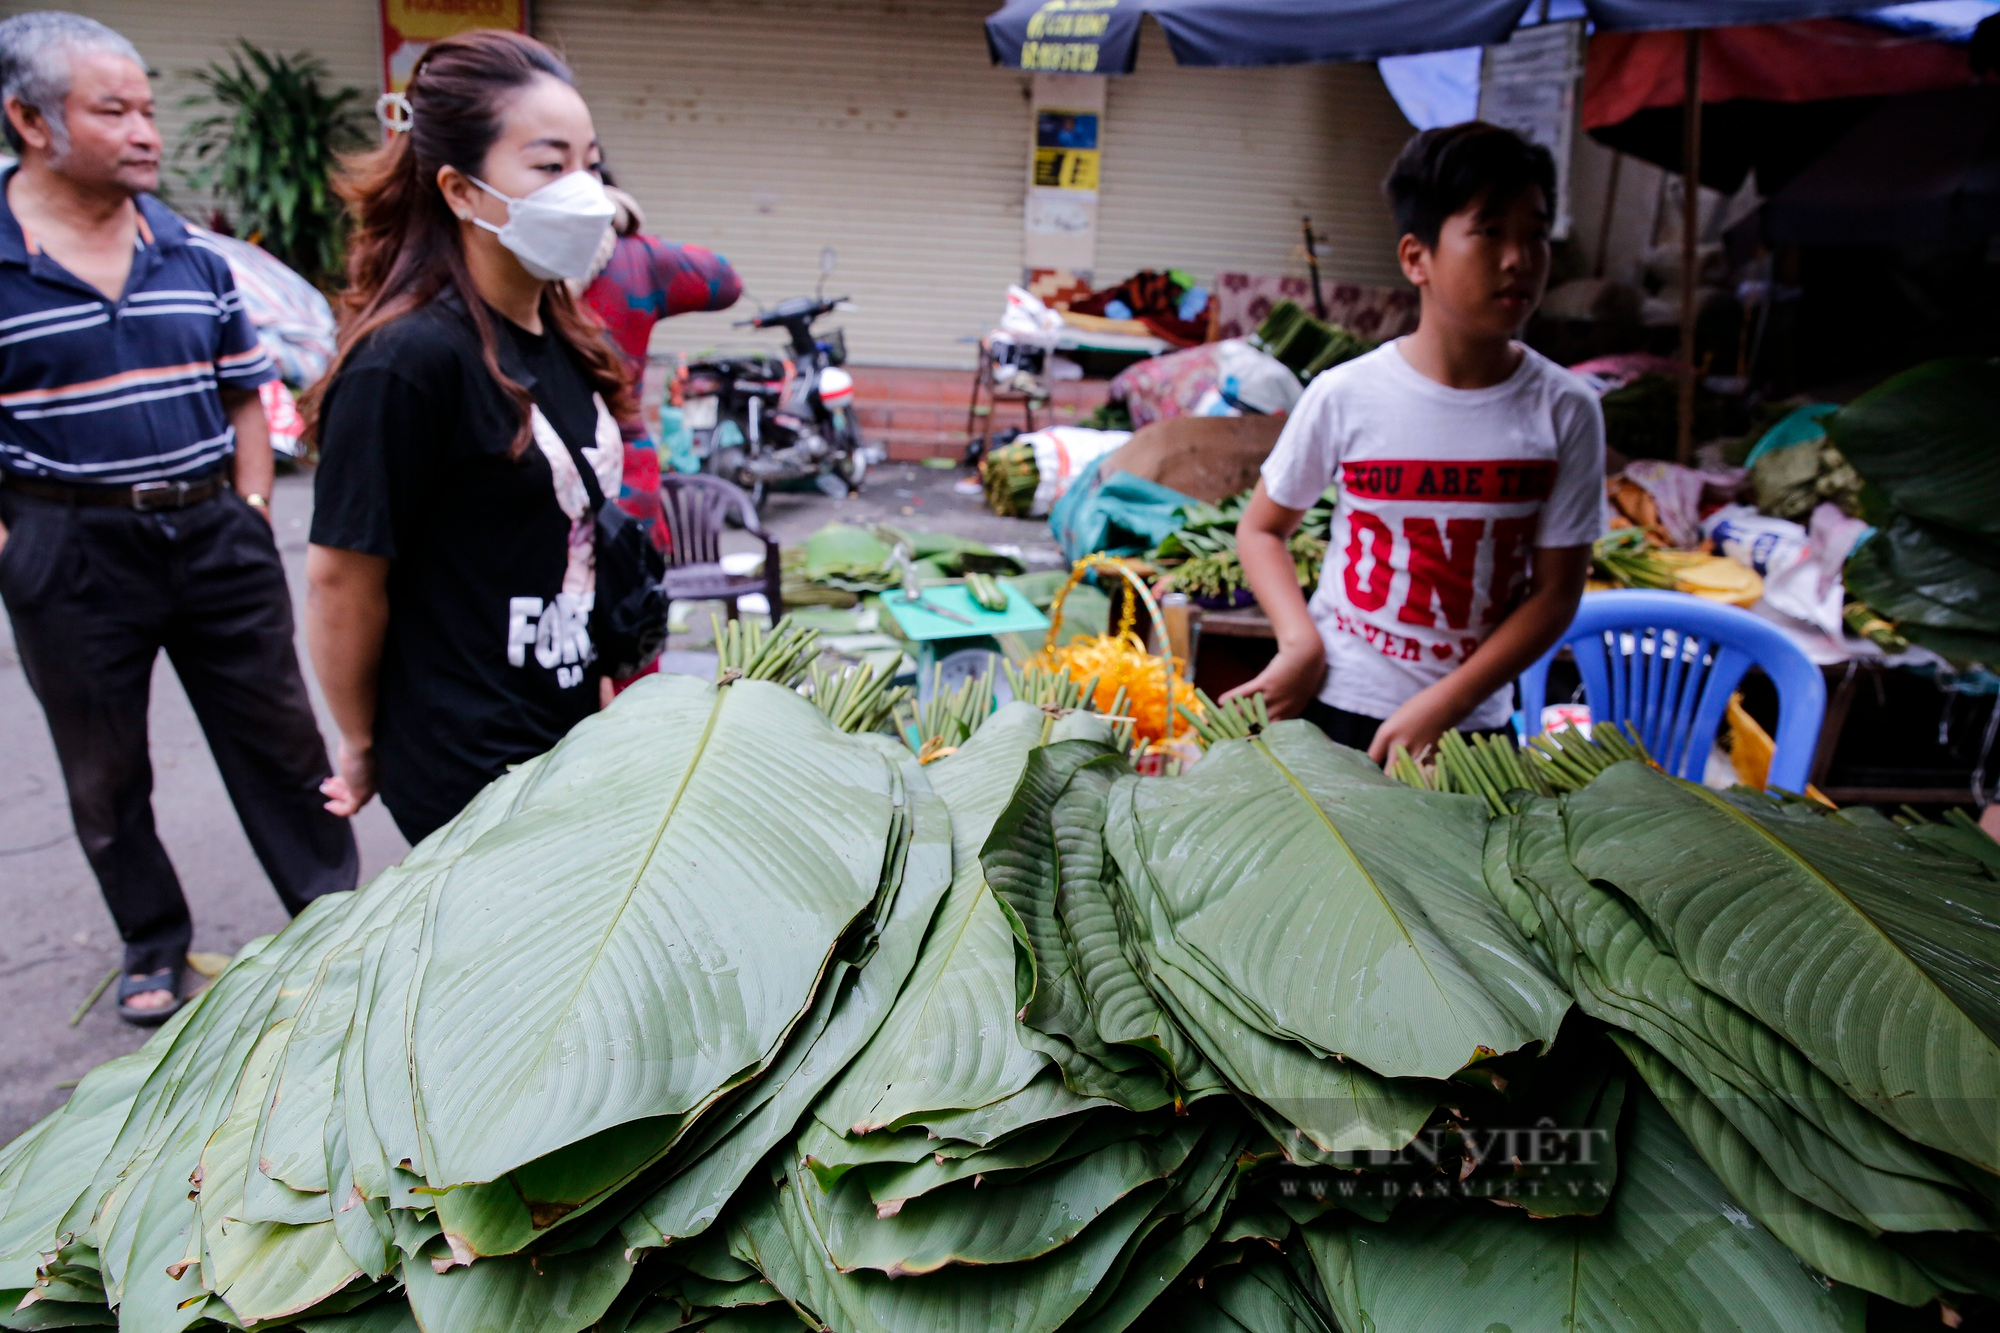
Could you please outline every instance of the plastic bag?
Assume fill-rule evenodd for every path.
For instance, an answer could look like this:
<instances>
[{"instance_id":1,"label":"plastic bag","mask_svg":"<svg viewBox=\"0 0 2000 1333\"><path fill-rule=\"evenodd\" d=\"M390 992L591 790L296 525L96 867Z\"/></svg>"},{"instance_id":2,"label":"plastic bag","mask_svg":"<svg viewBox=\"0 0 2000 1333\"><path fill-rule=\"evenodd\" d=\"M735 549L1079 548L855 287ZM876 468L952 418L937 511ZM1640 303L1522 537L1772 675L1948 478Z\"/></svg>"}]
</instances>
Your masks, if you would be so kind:
<instances>
[{"instance_id":1,"label":"plastic bag","mask_svg":"<svg viewBox=\"0 0 2000 1333\"><path fill-rule=\"evenodd\" d=\"M1028 512L1032 518L1049 514L1056 503L1088 465L1121 447L1130 439L1130 432L1094 430L1076 426L1056 426L1017 437L1015 443L1033 447L1039 479Z\"/></svg>"},{"instance_id":2,"label":"plastic bag","mask_svg":"<svg viewBox=\"0 0 2000 1333\"><path fill-rule=\"evenodd\" d=\"M1641 487L1653 497L1660 526L1671 545L1682 548L1693 546L1703 534L1701 511L1704 503L1722 503L1734 498L1743 480L1743 470L1699 471L1661 460L1640 460L1629 463L1620 476Z\"/></svg>"},{"instance_id":3,"label":"plastic bag","mask_svg":"<svg viewBox=\"0 0 2000 1333\"><path fill-rule=\"evenodd\" d=\"M1216 367L1220 395L1238 407L1267 415L1288 414L1303 393L1303 387L1295 375L1281 362L1242 339L1232 339L1216 344Z\"/></svg>"},{"instance_id":4,"label":"plastic bag","mask_svg":"<svg viewBox=\"0 0 2000 1333\"><path fill-rule=\"evenodd\" d=\"M1778 576L1811 556L1811 545L1808 531L1797 523L1765 515L1747 506L1733 505L1714 512L1702 525L1702 534L1715 544L1717 551L1767 577Z\"/></svg>"},{"instance_id":5,"label":"plastic bag","mask_svg":"<svg viewBox=\"0 0 2000 1333\"><path fill-rule=\"evenodd\" d=\"M1063 323L1061 315L1024 288L1016 285L1008 287L1006 305L998 326L1016 342L1053 350Z\"/></svg>"},{"instance_id":6,"label":"plastic bag","mask_svg":"<svg viewBox=\"0 0 2000 1333\"><path fill-rule=\"evenodd\" d=\"M1121 470L1104 477L1101 456L1087 465L1050 513L1049 525L1065 558L1072 563L1088 554L1135 555L1153 547L1179 526L1185 509L1198 503L1194 498Z\"/></svg>"}]
</instances>

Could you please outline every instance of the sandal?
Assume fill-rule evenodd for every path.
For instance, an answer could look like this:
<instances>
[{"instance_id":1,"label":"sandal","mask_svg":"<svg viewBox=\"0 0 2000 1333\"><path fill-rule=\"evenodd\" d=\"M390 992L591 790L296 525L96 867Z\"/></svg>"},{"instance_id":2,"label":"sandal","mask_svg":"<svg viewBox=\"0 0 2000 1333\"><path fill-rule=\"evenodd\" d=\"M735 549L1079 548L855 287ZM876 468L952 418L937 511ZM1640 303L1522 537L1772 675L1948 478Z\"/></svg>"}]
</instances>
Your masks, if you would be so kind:
<instances>
[{"instance_id":1,"label":"sandal","mask_svg":"<svg viewBox=\"0 0 2000 1333\"><path fill-rule=\"evenodd\" d=\"M158 1026L174 1015L185 1002L180 998L181 968L166 967L145 975L135 976L121 973L118 985L118 1013L123 1020L135 1026L146 1027ZM154 1008L134 1008L128 1002L138 996L164 991L172 997L172 1003Z\"/></svg>"}]
</instances>

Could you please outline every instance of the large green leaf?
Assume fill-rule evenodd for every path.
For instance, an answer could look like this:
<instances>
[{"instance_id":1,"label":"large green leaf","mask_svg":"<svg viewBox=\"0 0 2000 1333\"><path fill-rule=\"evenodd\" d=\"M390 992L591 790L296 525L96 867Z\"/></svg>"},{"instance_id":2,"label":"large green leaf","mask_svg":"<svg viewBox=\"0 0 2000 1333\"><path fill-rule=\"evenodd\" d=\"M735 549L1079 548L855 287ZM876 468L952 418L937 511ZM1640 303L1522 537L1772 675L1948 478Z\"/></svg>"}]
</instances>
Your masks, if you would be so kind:
<instances>
[{"instance_id":1,"label":"large green leaf","mask_svg":"<svg viewBox=\"0 0 2000 1333\"><path fill-rule=\"evenodd\" d=\"M1218 743L1189 776L1173 781L1126 779L1141 865L1120 867L1126 878L1148 875L1164 918L1151 932L1164 957L1181 951L1183 972L1198 963L1218 981L1215 998L1265 1029L1327 1055L1354 1059L1380 1075L1445 1078L1482 1056L1553 1038L1568 1003L1482 886L1480 861L1486 818L1480 801L1357 780L1350 756L1305 723L1286 723L1257 739Z\"/></svg>"},{"instance_id":2,"label":"large green leaf","mask_svg":"<svg viewBox=\"0 0 2000 1333\"><path fill-rule=\"evenodd\" d=\"M1570 1333L1675 1333L1711 1329L1753 1329L1789 1333L1860 1333L1865 1309L1856 1290L1828 1290L1759 1225L1744 1216L1650 1095L1631 1097L1621 1185L1607 1214L1597 1219L1534 1221L1508 1209L1408 1209L1386 1224L1331 1219L1304 1228L1305 1243L1342 1327L1382 1333L1460 1333L1476 1329L1566 1330Z\"/></svg>"},{"instance_id":3,"label":"large green leaf","mask_svg":"<svg viewBox=\"0 0 2000 1333\"><path fill-rule=\"evenodd\" d=\"M1030 752L1053 737L1049 720L1037 707L1017 702L1000 708L959 750L927 766L926 775L952 813L953 882L937 913L910 979L875 1037L814 1110L817 1117L838 1132L863 1134L934 1112L982 1108L1022 1090L1048 1064L1045 1056L1025 1043L1015 1017L1014 935L1007 916L987 884L978 854L1014 790Z\"/></svg>"},{"instance_id":4,"label":"large green leaf","mask_svg":"<svg viewBox=\"0 0 2000 1333\"><path fill-rule=\"evenodd\" d=\"M1011 1180L1028 1171L1088 1155L1111 1144L1155 1135L1161 1127L1151 1117L1137 1118L1120 1109L1106 1108L1033 1124L986 1147L933 1139L935 1151L914 1162L869 1164L857 1172L877 1210L884 1216L893 1214L909 1200L960 1180L976 1179L983 1190L991 1182ZM837 1177L816 1169L815 1174L828 1189Z\"/></svg>"},{"instance_id":5,"label":"large green leaf","mask_svg":"<svg viewBox=\"0 0 2000 1333\"><path fill-rule=\"evenodd\" d=\"M346 1118L343 1107L336 1104L327 1117L324 1151L335 1234L339 1244L356 1267L371 1281L382 1279L394 1265L394 1235L385 1204L362 1195L353 1183L351 1160L346 1143Z\"/></svg>"},{"instance_id":6,"label":"large green leaf","mask_svg":"<svg viewBox=\"0 0 2000 1333\"><path fill-rule=\"evenodd\" d=\"M701 1156L631 1214L624 1231L631 1244L660 1244L668 1238L697 1234L714 1220L759 1159L792 1133L807 1108L855 1057L882 1022L914 966L924 935L952 878L950 814L906 749L884 742L901 770L910 798L912 834L899 886L866 962L845 987L829 995L833 1008L816 1038L766 1073L771 1095L759 1105L743 1105L716 1119L687 1150Z\"/></svg>"},{"instance_id":7,"label":"large green leaf","mask_svg":"<svg viewBox=\"0 0 2000 1333\"><path fill-rule=\"evenodd\" d=\"M1741 806L1637 764L1619 764L1564 802L1570 860L1585 877L1614 885L1630 898L1691 978L1754 1015L1797 1049L1852 1098L1909 1137L1996 1171L2000 1165L2000 886L1959 859L1938 855L1909 840L1811 816L1791 815L1763 797Z\"/></svg>"},{"instance_id":8,"label":"large green leaf","mask_svg":"<svg viewBox=\"0 0 2000 1333\"><path fill-rule=\"evenodd\" d=\"M82 1079L64 1107L56 1111L25 1146L18 1164L10 1170L9 1190L0 1222L0 1291L32 1287L42 1254L54 1248L65 1217L88 1187L103 1158L106 1144L126 1117L137 1092L150 1075L164 1048L150 1043L141 1050L99 1066Z\"/></svg>"},{"instance_id":9,"label":"large green leaf","mask_svg":"<svg viewBox=\"0 0 2000 1333\"><path fill-rule=\"evenodd\" d=\"M1804 1262L1838 1281L1911 1305L1935 1297L1939 1287L1914 1264L1864 1229L1813 1204L1787 1187L1752 1140L1738 1131L1728 1116L1657 1052L1615 1033L1616 1040L1730 1196Z\"/></svg>"},{"instance_id":10,"label":"large green leaf","mask_svg":"<svg viewBox=\"0 0 2000 1333\"><path fill-rule=\"evenodd\" d=\"M1113 748L1073 740L1031 754L1018 788L981 852L986 875L1017 926L1019 1018L1040 1036L1028 1038L1059 1063L1072 1090L1109 1097L1139 1111L1170 1100L1166 1072L1186 1088L1212 1086L1213 1077L1149 993L1124 950L1106 877L1116 872L1105 845L1104 828L1111 786L1129 767Z\"/></svg>"},{"instance_id":11,"label":"large green leaf","mask_svg":"<svg viewBox=\"0 0 2000 1333\"><path fill-rule=\"evenodd\" d=\"M821 1193L809 1176L792 1173L778 1187L763 1186L745 1200L730 1227L731 1252L764 1274L790 1301L815 1313L825 1325L854 1333L981 1333L1002 1327L1012 1333L1053 1333L1088 1297L1122 1253L1125 1243L1146 1221L1164 1186L1154 1185L1123 1198L1071 1243L1028 1263L958 1268L926 1276L890 1278L873 1271L842 1273L827 1251L822 1224L811 1204Z\"/></svg>"},{"instance_id":12,"label":"large green leaf","mask_svg":"<svg viewBox=\"0 0 2000 1333\"><path fill-rule=\"evenodd\" d=\"M555 1225L565 1229L557 1248L566 1251L587 1247L622 1225L618 1215L589 1216L630 1189L642 1194L698 1163L697 1177L675 1194L693 1207L703 1188L711 1193L709 1217L727 1197L727 1192L796 1120L800 1111L855 1050L882 1015L915 954L920 931L948 879L949 821L908 751L888 745L893 806L890 839L876 901L821 987L811 1012L789 1034L773 1066L727 1099L727 1109L709 1117L653 1117L615 1126L518 1168L499 1181L450 1189L437 1196L438 1217L456 1254L487 1255L517 1252ZM886 973L853 995L847 983L860 959L882 963ZM916 883L907 885L910 911L893 916L904 904L905 881L918 820L924 824L915 860ZM684 1234L697 1217L676 1220L673 1204L662 1213L676 1228L659 1235ZM830 1047L818 1049L837 1012L843 1016ZM915 780L923 809L913 812L905 780ZM726 1136L738 1138L727 1152L712 1153ZM874 929L887 917L889 948ZM681 1137L697 1125L701 1131L683 1147Z\"/></svg>"},{"instance_id":13,"label":"large green leaf","mask_svg":"<svg viewBox=\"0 0 2000 1333\"><path fill-rule=\"evenodd\" d=\"M1385 1079L1354 1061L1335 1060L1273 1037L1244 1020L1216 997L1205 980L1157 957L1150 960L1148 975L1174 1020L1235 1089L1281 1119L1285 1125L1270 1124L1274 1137L1295 1161L1325 1162L1333 1154L1401 1148L1419 1132L1437 1105L1437 1086L1418 1081Z\"/></svg>"},{"instance_id":14,"label":"large green leaf","mask_svg":"<svg viewBox=\"0 0 2000 1333\"><path fill-rule=\"evenodd\" d=\"M399 1296L355 1311L301 1320L297 1324L301 1333L421 1333L406 1302Z\"/></svg>"},{"instance_id":15,"label":"large green leaf","mask_svg":"<svg viewBox=\"0 0 2000 1333\"><path fill-rule=\"evenodd\" d=\"M137 1333L175 1333L201 1315L201 1285L183 1265L199 1258L199 1222L187 1187L212 1132L228 1114L250 1053L274 1025L292 1016L309 988L324 950L338 949L391 901L383 895L342 895L318 899L282 934L237 961L202 997L201 1013L176 1032L175 1048L187 1042L186 1060L163 1061L140 1094L100 1175L122 1162L97 1204L88 1233L100 1247L106 1286L119 1304L121 1326Z\"/></svg>"},{"instance_id":16,"label":"large green leaf","mask_svg":"<svg viewBox=\"0 0 2000 1333\"><path fill-rule=\"evenodd\" d=\"M258 1179L281 1183L296 1192L325 1195L331 1187L326 1175L325 1125L337 1076L341 1049L352 1023L362 965L363 941L357 940L327 957L295 1021L257 1127L254 1157L257 1167L245 1190L257 1187ZM248 1211L238 1216L256 1217Z\"/></svg>"},{"instance_id":17,"label":"large green leaf","mask_svg":"<svg viewBox=\"0 0 2000 1333\"><path fill-rule=\"evenodd\" d=\"M1673 957L1661 952L1627 901L1583 879L1568 862L1555 801L1539 800L1524 808L1514 821L1518 874L1540 901L1552 949L1565 963L1579 1005L1588 1013L1629 1032L1657 1051L1753 1146L1761 1162L1801 1198L1868 1231L1986 1229L1989 1221L1960 1190L1955 1176L1854 1102L1788 1043L1742 1009L1695 984Z\"/></svg>"},{"instance_id":18,"label":"large green leaf","mask_svg":"<svg viewBox=\"0 0 2000 1333\"><path fill-rule=\"evenodd\" d=\"M718 689L686 678L656 677L627 692L615 707L579 726L548 758L518 810L455 865L438 891L411 1030L411 1063L420 1098L425 1174L435 1188L493 1180L526 1163L630 1120L688 1114L766 1063L810 1004L838 938L876 896L892 814L890 766L874 749L838 732L806 700L778 686L750 680ZM760 819L774 790L787 793L784 819ZM601 803L580 808L574 790L603 791Z\"/></svg>"},{"instance_id":19,"label":"large green leaf","mask_svg":"<svg viewBox=\"0 0 2000 1333\"><path fill-rule=\"evenodd\" d=\"M127 1111L89 1187L65 1216L61 1230L88 1238L100 1251L105 1283L126 1328L173 1332L204 1316L198 1219L187 1188L205 1145L228 1114L251 1052L273 1027L294 1015L328 955L367 935L398 911L418 869L434 862L449 841L442 833L414 850L403 866L378 878L361 892L318 899L277 937L250 942L218 980L148 1044L159 1059ZM505 778L472 804L490 809L492 794L504 799L513 785Z\"/></svg>"},{"instance_id":20,"label":"large green leaf","mask_svg":"<svg viewBox=\"0 0 2000 1333\"><path fill-rule=\"evenodd\" d=\"M242 1197L245 1178L255 1174L254 1143L261 1112L267 1105L295 1020L289 1018L272 1027L247 1061L232 1110L203 1147L194 1197L200 1229L198 1251L200 1285L222 1298L236 1318L248 1324L299 1315L315 1308L363 1276L340 1244L325 1195L319 1195L321 1219L305 1225L240 1221L229 1214Z\"/></svg>"},{"instance_id":21,"label":"large green leaf","mask_svg":"<svg viewBox=\"0 0 2000 1333\"><path fill-rule=\"evenodd\" d=\"M2000 546L1988 539L1968 537L1906 515L1897 515L1855 548L1843 570L1849 593L1908 631L1932 631L1960 636L1984 647L2000 637Z\"/></svg>"},{"instance_id":22,"label":"large green leaf","mask_svg":"<svg viewBox=\"0 0 2000 1333\"><path fill-rule=\"evenodd\" d=\"M1065 1333L1114 1333L1129 1326L1152 1328L1165 1309L1152 1307L1181 1277L1217 1232L1235 1201L1242 1161L1256 1140L1258 1131L1243 1117L1215 1101L1210 1129L1169 1182L1170 1186L1146 1224L1136 1232L1092 1294L1065 1325ZM1143 1313L1148 1322L1135 1324Z\"/></svg>"},{"instance_id":23,"label":"large green leaf","mask_svg":"<svg viewBox=\"0 0 2000 1333\"><path fill-rule=\"evenodd\" d=\"M2000 539L2000 358L1958 357L1926 363L1890 378L1848 404L1827 420L1829 436L1850 464L1904 513L1961 531Z\"/></svg>"},{"instance_id":24,"label":"large green leaf","mask_svg":"<svg viewBox=\"0 0 2000 1333\"><path fill-rule=\"evenodd\" d=\"M578 1333L596 1323L631 1277L633 1259L616 1236L595 1250L563 1255L499 1257L440 1270L419 1258L402 1267L411 1310L422 1333Z\"/></svg>"},{"instance_id":25,"label":"large green leaf","mask_svg":"<svg viewBox=\"0 0 2000 1333\"><path fill-rule=\"evenodd\" d=\"M1199 1114L1167 1127L1163 1133L1112 1143L1082 1157L1029 1172L1010 1182L959 1181L906 1201L893 1211L879 1210L860 1176L850 1175L812 1204L827 1252L842 1273L869 1268L893 1276L924 1274L953 1264L980 1265L1016 1263L1035 1259L1075 1240L1084 1229L1127 1195L1167 1176L1181 1166L1208 1126L1209 1116ZM820 1188L812 1175L800 1175L800 1188Z\"/></svg>"}]
</instances>

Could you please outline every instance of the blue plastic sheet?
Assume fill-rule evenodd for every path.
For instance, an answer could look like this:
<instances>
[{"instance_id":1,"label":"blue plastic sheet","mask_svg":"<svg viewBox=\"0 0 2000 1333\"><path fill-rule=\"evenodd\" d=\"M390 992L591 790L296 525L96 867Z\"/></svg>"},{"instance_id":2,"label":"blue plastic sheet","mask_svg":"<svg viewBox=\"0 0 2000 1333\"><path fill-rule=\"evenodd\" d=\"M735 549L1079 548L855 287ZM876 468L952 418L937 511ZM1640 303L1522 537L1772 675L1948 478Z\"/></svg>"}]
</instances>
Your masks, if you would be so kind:
<instances>
[{"instance_id":1,"label":"blue plastic sheet","mask_svg":"<svg viewBox=\"0 0 2000 1333\"><path fill-rule=\"evenodd\" d=\"M1157 544L1180 525L1184 509L1197 503L1193 498L1162 485L1120 470L1105 478L1100 472L1101 458L1088 463L1051 510L1049 525L1066 559L1072 563L1088 554L1136 555Z\"/></svg>"},{"instance_id":2,"label":"blue plastic sheet","mask_svg":"<svg viewBox=\"0 0 2000 1333\"><path fill-rule=\"evenodd\" d=\"M1794 445L1824 438L1827 432L1822 420L1840 408L1838 404L1817 402L1803 405L1789 413L1762 435L1745 460L1745 466L1754 466L1757 461L1768 454Z\"/></svg>"}]
</instances>

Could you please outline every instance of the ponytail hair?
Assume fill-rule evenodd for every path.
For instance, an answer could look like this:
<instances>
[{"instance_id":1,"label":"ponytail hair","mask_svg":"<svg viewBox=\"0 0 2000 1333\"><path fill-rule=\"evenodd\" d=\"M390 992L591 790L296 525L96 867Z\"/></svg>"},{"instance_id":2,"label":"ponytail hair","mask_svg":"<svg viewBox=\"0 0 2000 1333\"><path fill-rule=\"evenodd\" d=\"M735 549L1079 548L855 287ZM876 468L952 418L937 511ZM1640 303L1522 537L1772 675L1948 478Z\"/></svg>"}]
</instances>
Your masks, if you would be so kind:
<instances>
[{"instance_id":1,"label":"ponytail hair","mask_svg":"<svg viewBox=\"0 0 2000 1333\"><path fill-rule=\"evenodd\" d=\"M340 332L334 364L302 401L309 433L316 436L325 394L358 344L378 328L451 292L459 295L477 332L485 369L520 412L520 424L509 453L517 459L532 440L530 392L503 372L498 362L495 317L479 296L467 268L458 221L436 183L440 168L448 165L471 177L481 174L486 156L499 137L506 108L516 94L541 76L575 86L572 72L546 45L520 34L501 30L475 30L431 44L417 63L408 85L409 123L382 147L347 158L334 185L354 219L347 249L347 287L338 299ZM629 377L594 316L585 312L564 282L550 282L543 291L541 317L576 354L590 383L621 421L635 416Z\"/></svg>"}]
</instances>

